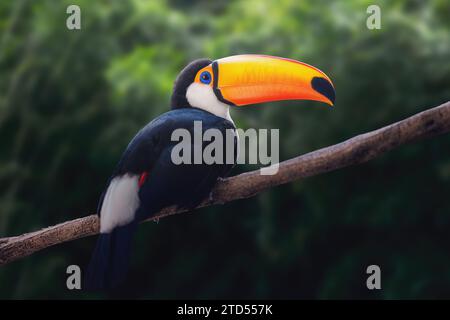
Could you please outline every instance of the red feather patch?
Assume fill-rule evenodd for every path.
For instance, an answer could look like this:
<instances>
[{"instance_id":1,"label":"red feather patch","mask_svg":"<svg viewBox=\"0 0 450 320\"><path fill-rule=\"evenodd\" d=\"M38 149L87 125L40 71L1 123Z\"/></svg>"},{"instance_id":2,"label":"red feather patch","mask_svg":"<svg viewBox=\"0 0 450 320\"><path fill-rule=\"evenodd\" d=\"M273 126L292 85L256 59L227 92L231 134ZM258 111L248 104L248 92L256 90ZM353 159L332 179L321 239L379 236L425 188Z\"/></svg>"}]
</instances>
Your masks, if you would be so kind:
<instances>
[{"instance_id":1,"label":"red feather patch","mask_svg":"<svg viewBox=\"0 0 450 320\"><path fill-rule=\"evenodd\" d=\"M140 176L138 184L139 188L140 187L144 184L148 176L148 172L143 172Z\"/></svg>"}]
</instances>

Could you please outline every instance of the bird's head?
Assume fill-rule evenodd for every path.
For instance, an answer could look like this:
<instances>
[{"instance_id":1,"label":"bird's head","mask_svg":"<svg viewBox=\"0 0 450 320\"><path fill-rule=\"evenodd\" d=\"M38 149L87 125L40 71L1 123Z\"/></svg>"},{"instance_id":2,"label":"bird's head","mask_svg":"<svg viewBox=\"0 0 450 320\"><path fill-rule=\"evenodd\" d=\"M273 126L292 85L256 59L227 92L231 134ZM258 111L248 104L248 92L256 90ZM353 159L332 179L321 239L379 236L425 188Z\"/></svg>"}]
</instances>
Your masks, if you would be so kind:
<instances>
[{"instance_id":1,"label":"bird's head","mask_svg":"<svg viewBox=\"0 0 450 320\"><path fill-rule=\"evenodd\" d=\"M202 109L223 117L229 117L228 106L241 106L279 100L313 100L323 102L333 106L335 99L335 92L334 87L329 77L317 68L295 60L271 56L246 54L227 57L213 61L206 59L200 59L192 62L181 71L176 80L173 92L171 104L173 109L179 108L194 107Z\"/></svg>"}]
</instances>

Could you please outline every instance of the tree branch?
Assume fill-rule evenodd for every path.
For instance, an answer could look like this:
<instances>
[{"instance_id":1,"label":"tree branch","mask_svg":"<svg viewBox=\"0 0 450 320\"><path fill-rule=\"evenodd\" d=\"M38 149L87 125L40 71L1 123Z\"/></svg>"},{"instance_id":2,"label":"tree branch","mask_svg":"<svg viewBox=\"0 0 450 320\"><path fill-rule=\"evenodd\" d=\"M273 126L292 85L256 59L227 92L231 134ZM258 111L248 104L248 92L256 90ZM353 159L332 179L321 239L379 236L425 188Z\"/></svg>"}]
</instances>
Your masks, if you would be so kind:
<instances>
[{"instance_id":1,"label":"tree branch","mask_svg":"<svg viewBox=\"0 0 450 320\"><path fill-rule=\"evenodd\" d=\"M278 173L274 175L261 175L259 170L249 172L221 180L217 183L210 198L203 201L197 208L218 204L222 204L239 199L251 197L269 188L303 178L335 170L352 165L356 165L370 160L401 145L420 139L436 136L450 131L450 101L437 107L430 109L398 122L368 133L362 134L338 144L314 151L280 163ZM37 231L17 236L0 239L0 265L3 265L53 245L80 238L93 235L99 233L99 222L96 214L66 222ZM174 214L184 212L173 207L164 209L149 220L155 220Z\"/></svg>"}]
</instances>

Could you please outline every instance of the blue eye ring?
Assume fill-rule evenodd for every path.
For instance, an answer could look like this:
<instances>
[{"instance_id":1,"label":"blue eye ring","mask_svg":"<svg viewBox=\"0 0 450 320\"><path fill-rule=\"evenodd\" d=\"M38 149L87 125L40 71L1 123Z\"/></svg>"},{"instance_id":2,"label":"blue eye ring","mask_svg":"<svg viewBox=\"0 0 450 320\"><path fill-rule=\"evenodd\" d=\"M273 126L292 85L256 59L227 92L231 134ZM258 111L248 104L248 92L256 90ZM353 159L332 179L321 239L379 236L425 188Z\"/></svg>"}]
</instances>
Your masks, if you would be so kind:
<instances>
[{"instance_id":1,"label":"blue eye ring","mask_svg":"<svg viewBox=\"0 0 450 320\"><path fill-rule=\"evenodd\" d=\"M212 77L211 76L210 72L206 71L203 71L200 75L199 80L200 78L200 81L204 84L210 84L211 82Z\"/></svg>"}]
</instances>

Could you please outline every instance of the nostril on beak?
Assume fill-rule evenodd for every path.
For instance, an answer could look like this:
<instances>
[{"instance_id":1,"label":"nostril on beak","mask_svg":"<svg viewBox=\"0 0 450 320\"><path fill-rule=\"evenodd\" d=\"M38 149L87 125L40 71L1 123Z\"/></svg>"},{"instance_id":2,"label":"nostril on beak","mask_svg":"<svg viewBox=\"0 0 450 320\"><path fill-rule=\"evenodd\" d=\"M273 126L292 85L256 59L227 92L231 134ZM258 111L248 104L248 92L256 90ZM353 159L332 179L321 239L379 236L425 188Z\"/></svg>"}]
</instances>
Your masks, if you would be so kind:
<instances>
[{"instance_id":1,"label":"nostril on beak","mask_svg":"<svg viewBox=\"0 0 450 320\"><path fill-rule=\"evenodd\" d=\"M335 91L333 87L329 81L327 79L319 77L314 77L311 82L312 88L327 98L334 104L335 100Z\"/></svg>"}]
</instances>

